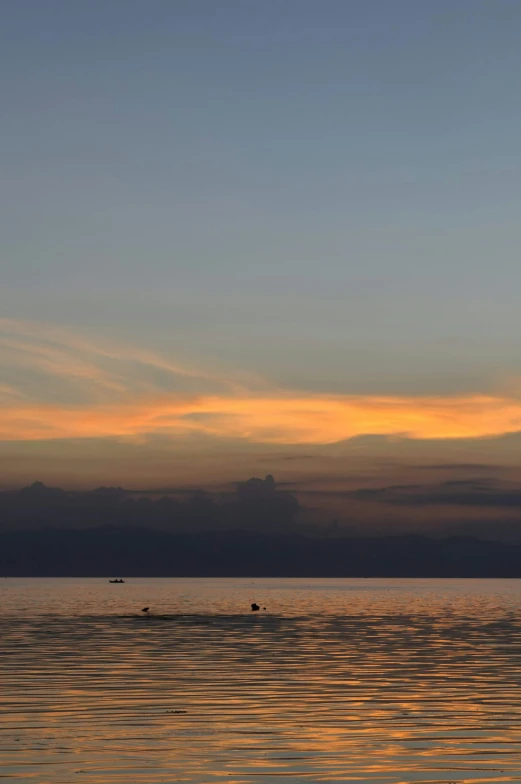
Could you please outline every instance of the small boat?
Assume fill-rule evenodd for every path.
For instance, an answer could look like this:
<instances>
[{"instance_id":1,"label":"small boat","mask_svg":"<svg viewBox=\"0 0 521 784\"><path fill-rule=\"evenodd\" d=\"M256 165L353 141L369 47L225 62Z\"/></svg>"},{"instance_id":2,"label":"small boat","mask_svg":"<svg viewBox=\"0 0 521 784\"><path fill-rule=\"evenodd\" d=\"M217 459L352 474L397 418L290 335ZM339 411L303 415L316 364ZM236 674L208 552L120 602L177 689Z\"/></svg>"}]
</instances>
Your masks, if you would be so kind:
<instances>
[{"instance_id":1,"label":"small boat","mask_svg":"<svg viewBox=\"0 0 521 784\"><path fill-rule=\"evenodd\" d=\"M126 582L122 579L113 579L108 581L110 582L108 583L114 583L118 584Z\"/></svg>"}]
</instances>

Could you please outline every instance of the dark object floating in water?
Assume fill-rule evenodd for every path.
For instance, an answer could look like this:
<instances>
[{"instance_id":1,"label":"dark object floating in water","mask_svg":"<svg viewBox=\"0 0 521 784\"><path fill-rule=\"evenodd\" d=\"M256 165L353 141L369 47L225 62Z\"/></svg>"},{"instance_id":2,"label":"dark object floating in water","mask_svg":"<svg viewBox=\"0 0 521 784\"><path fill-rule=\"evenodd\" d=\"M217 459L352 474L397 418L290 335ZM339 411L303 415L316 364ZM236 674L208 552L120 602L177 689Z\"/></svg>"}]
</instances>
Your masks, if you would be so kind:
<instances>
[{"instance_id":1,"label":"dark object floating in water","mask_svg":"<svg viewBox=\"0 0 521 784\"><path fill-rule=\"evenodd\" d=\"M112 579L114 580L109 580L109 583L116 584L124 583L125 581L122 579Z\"/></svg>"},{"instance_id":2,"label":"dark object floating in water","mask_svg":"<svg viewBox=\"0 0 521 784\"><path fill-rule=\"evenodd\" d=\"M252 603L251 606L251 610L253 611L257 611L261 608L256 603Z\"/></svg>"},{"instance_id":3,"label":"dark object floating in water","mask_svg":"<svg viewBox=\"0 0 521 784\"><path fill-rule=\"evenodd\" d=\"M142 612L146 612L144 613L148 612L149 608L150 607L144 607L146 608L142 608Z\"/></svg>"},{"instance_id":4,"label":"dark object floating in water","mask_svg":"<svg viewBox=\"0 0 521 784\"><path fill-rule=\"evenodd\" d=\"M188 712L185 710L167 710L166 713L169 714L185 714Z\"/></svg>"}]
</instances>

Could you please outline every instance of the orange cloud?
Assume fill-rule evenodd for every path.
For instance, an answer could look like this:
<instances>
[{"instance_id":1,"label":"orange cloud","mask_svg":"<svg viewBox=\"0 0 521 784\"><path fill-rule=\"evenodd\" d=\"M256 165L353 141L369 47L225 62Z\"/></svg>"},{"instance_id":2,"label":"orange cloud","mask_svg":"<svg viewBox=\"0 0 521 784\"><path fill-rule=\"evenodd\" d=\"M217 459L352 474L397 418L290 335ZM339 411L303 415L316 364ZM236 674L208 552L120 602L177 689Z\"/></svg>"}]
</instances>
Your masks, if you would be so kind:
<instances>
[{"instance_id":1,"label":"orange cloud","mask_svg":"<svg viewBox=\"0 0 521 784\"><path fill-rule=\"evenodd\" d=\"M5 405L0 423L0 440L21 440L142 437L161 434L176 437L194 433L228 439L244 439L255 443L292 444L319 444L330 443L362 435L376 434L424 439L484 438L521 430L521 402L515 399L487 396L440 398L305 395L294 396L288 395L270 396L221 396L161 397L134 401L124 400L108 405L61 406L53 405L36 405L18 401Z\"/></svg>"},{"instance_id":2,"label":"orange cloud","mask_svg":"<svg viewBox=\"0 0 521 784\"><path fill-rule=\"evenodd\" d=\"M182 436L198 434L230 440L242 439L253 443L292 444L326 444L364 435L406 436L415 439L483 438L521 430L521 400L505 396L415 397L395 397L312 394L295 394L271 388L263 379L243 379L186 367L154 353L134 347L92 342L61 327L9 319L0 319L0 364L11 369L11 382L1 387L0 439L6 441L96 438L145 438L153 435ZM47 381L52 382L64 400L60 405L44 398ZM20 380L15 388L12 379Z\"/></svg>"}]
</instances>

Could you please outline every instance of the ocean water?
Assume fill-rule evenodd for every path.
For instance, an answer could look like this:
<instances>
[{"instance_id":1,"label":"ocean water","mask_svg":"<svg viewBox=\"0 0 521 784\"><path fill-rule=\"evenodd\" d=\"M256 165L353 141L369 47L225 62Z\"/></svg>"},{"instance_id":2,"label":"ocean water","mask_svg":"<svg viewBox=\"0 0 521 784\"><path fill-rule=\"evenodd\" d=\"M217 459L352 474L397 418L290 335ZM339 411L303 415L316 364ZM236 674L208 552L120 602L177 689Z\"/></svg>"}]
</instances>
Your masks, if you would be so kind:
<instances>
[{"instance_id":1,"label":"ocean water","mask_svg":"<svg viewBox=\"0 0 521 784\"><path fill-rule=\"evenodd\" d=\"M1 579L0 588L0 777L13 782L113 784L180 782L244 784L266 782L521 782L521 580L470 580L130 579L120 586L101 579ZM251 613L251 601L267 609Z\"/></svg>"}]
</instances>

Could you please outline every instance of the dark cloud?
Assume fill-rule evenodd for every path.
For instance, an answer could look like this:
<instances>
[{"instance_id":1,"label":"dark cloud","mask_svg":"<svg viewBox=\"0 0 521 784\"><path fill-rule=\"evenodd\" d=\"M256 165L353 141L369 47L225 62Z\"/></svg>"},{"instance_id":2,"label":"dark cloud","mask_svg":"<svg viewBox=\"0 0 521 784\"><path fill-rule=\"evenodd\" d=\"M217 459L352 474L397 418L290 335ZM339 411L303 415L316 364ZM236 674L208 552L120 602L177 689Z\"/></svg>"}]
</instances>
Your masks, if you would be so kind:
<instances>
[{"instance_id":1,"label":"dark cloud","mask_svg":"<svg viewBox=\"0 0 521 784\"><path fill-rule=\"evenodd\" d=\"M455 470L472 471L478 471L482 470L487 471L498 471L503 469L504 467L496 464L482 463L472 463L444 463L415 466L422 470L432 470L451 471Z\"/></svg>"},{"instance_id":2,"label":"dark cloud","mask_svg":"<svg viewBox=\"0 0 521 784\"><path fill-rule=\"evenodd\" d=\"M266 463L273 464L280 460L281 461L290 462L305 461L310 460L317 459L317 455L305 454L300 455L298 454L276 454L263 457L259 457L256 461L258 463Z\"/></svg>"},{"instance_id":3,"label":"dark cloud","mask_svg":"<svg viewBox=\"0 0 521 784\"><path fill-rule=\"evenodd\" d=\"M486 488L493 487L499 484L499 480L493 477L489 477L485 478L468 478L460 480L447 480L440 484L443 487L467 487Z\"/></svg>"},{"instance_id":4,"label":"dark cloud","mask_svg":"<svg viewBox=\"0 0 521 784\"><path fill-rule=\"evenodd\" d=\"M210 493L192 488L166 488L139 492L126 490L120 487L102 487L89 491L73 491L47 486L39 481L19 490L0 493L0 530L34 529L52 526L71 528L82 528L100 525L141 526L169 531L245 529L249 530L290 531L295 527L300 508L297 498L289 492L278 488L272 475L267 475L265 479L253 478L237 483L234 493L229 492L225 498L219 493Z\"/></svg>"},{"instance_id":5,"label":"dark cloud","mask_svg":"<svg viewBox=\"0 0 521 784\"><path fill-rule=\"evenodd\" d=\"M387 487L359 489L351 492L346 492L344 496L361 501L367 501L406 506L431 506L436 505L457 506L511 508L521 507L521 488L505 484L494 478L479 479L472 478L463 480L451 480L437 484L423 485L418 484L402 485L392 485Z\"/></svg>"},{"instance_id":6,"label":"dark cloud","mask_svg":"<svg viewBox=\"0 0 521 784\"><path fill-rule=\"evenodd\" d=\"M292 455L281 458L285 461L296 461L305 460L316 459L316 456L310 455L304 454L306 455L296 455L292 456Z\"/></svg>"},{"instance_id":7,"label":"dark cloud","mask_svg":"<svg viewBox=\"0 0 521 784\"><path fill-rule=\"evenodd\" d=\"M338 474L317 473L307 474L301 478L293 480L291 483L301 493L327 492L326 488L339 485L345 489L341 491L331 490L331 494L337 494L338 492L342 495L352 490L353 486L357 483L374 483L379 475L377 472L359 472L349 471L348 473Z\"/></svg>"}]
</instances>

